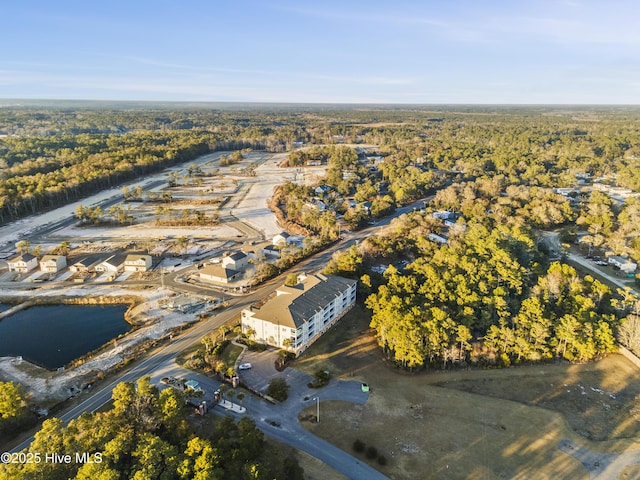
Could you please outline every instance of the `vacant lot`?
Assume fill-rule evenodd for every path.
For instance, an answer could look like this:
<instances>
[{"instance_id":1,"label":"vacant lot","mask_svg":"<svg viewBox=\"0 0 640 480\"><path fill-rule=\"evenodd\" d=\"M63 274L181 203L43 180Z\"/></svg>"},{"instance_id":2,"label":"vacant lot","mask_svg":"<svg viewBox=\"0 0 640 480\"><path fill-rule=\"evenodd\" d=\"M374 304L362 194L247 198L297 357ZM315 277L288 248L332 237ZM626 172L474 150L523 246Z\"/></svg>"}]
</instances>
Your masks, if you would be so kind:
<instances>
[{"instance_id":1,"label":"vacant lot","mask_svg":"<svg viewBox=\"0 0 640 480\"><path fill-rule=\"evenodd\" d=\"M370 463L391 478L484 478L589 479L589 474L578 461L557 449L561 439L569 439L581 446L603 453L640 449L640 373L623 356L613 355L599 362L585 365L555 364L499 370L471 370L409 374L395 370L385 364L368 328L366 311L356 309L345 317L341 323L295 362L294 366L312 373L319 368L328 369L334 374L367 382L372 388L371 398L363 407L341 402L323 402L320 407L322 420L319 424L303 421L304 427L350 452L356 439L376 448L387 460L387 466ZM637 478L638 468L630 467L622 478ZM315 414L312 408L302 413L302 419Z\"/></svg>"}]
</instances>

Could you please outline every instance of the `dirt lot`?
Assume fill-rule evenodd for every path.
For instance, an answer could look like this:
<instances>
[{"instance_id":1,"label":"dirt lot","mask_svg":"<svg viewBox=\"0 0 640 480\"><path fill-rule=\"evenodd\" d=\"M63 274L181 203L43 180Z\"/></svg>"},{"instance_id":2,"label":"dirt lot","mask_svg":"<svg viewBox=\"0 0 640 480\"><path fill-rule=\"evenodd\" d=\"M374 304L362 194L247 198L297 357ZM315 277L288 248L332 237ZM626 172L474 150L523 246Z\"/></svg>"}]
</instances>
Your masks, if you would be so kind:
<instances>
[{"instance_id":1,"label":"dirt lot","mask_svg":"<svg viewBox=\"0 0 640 480\"><path fill-rule=\"evenodd\" d=\"M576 459L558 450L561 440L568 439L580 446L602 453L640 449L640 372L621 355L613 355L599 362L585 365L556 364L495 370L473 370L438 372L403 373L385 365L367 325L367 313L357 308L296 361L294 366L311 373L322 367L335 375L367 382L372 388L371 398L363 407L341 402L321 402L322 423L303 422L304 427L350 452L356 438L375 448L389 460L386 466L370 463L391 478L404 479L422 478L447 479L487 478L588 479L589 473ZM620 478L638 478L640 467L628 467ZM302 418L313 416L313 408L301 413Z\"/></svg>"}]
</instances>

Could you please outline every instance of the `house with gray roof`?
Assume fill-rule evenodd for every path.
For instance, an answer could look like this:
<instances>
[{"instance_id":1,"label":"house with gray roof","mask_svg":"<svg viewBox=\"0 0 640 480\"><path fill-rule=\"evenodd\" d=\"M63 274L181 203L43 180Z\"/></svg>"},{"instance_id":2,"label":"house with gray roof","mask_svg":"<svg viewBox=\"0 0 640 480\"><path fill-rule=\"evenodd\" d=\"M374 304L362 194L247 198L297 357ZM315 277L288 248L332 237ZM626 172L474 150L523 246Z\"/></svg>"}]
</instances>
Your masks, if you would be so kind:
<instances>
[{"instance_id":1,"label":"house with gray roof","mask_svg":"<svg viewBox=\"0 0 640 480\"><path fill-rule=\"evenodd\" d=\"M150 270L152 266L152 258L150 255L142 254L130 254L125 257L124 263L124 271L135 272L144 272Z\"/></svg>"},{"instance_id":2,"label":"house with gray roof","mask_svg":"<svg viewBox=\"0 0 640 480\"><path fill-rule=\"evenodd\" d=\"M29 253L23 253L7 261L10 273L12 271L23 273L29 272L34 269L38 266L38 259L33 255Z\"/></svg>"},{"instance_id":3,"label":"house with gray roof","mask_svg":"<svg viewBox=\"0 0 640 480\"><path fill-rule=\"evenodd\" d=\"M221 263L225 268L234 270L238 271L242 271L248 266L250 258L245 252L239 251L228 255L222 258Z\"/></svg>"},{"instance_id":4,"label":"house with gray roof","mask_svg":"<svg viewBox=\"0 0 640 480\"><path fill-rule=\"evenodd\" d=\"M106 256L103 254L95 254L93 255L89 255L80 259L76 261L71 265L70 264L69 270L73 272L89 272L95 270L95 267L101 263L107 258L111 257L111 255Z\"/></svg>"},{"instance_id":5,"label":"house with gray roof","mask_svg":"<svg viewBox=\"0 0 640 480\"><path fill-rule=\"evenodd\" d=\"M278 288L272 297L259 307L253 307L243 310L241 316L242 331L256 341L288 350L298 355L314 342L355 305L357 281L335 276L326 276L321 274L309 275L300 274L296 285L284 285Z\"/></svg>"},{"instance_id":6,"label":"house with gray roof","mask_svg":"<svg viewBox=\"0 0 640 480\"><path fill-rule=\"evenodd\" d=\"M124 262L127 256L126 254L115 254L106 259L95 266L95 271L100 272L121 273L124 268Z\"/></svg>"}]
</instances>

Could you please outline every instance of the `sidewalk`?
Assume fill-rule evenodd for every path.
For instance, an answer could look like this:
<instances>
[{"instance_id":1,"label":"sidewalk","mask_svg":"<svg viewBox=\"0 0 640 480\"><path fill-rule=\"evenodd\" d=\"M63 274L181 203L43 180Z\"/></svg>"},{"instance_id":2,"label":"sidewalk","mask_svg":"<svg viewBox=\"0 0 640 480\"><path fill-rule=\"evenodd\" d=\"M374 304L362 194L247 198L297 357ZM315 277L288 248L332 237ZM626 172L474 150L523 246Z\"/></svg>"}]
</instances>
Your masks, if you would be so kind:
<instances>
[{"instance_id":1,"label":"sidewalk","mask_svg":"<svg viewBox=\"0 0 640 480\"><path fill-rule=\"evenodd\" d=\"M226 410L239 414L243 414L246 412L246 408L224 399L223 399L213 406L217 405L225 409Z\"/></svg>"}]
</instances>

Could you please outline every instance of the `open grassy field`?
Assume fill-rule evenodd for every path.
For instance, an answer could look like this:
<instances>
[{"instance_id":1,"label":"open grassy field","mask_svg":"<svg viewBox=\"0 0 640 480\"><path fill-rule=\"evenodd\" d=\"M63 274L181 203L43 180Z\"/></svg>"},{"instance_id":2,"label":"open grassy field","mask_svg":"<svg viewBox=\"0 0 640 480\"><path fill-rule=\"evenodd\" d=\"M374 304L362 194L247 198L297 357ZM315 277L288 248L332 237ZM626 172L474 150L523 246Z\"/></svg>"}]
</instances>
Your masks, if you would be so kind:
<instances>
[{"instance_id":1,"label":"open grassy field","mask_svg":"<svg viewBox=\"0 0 640 480\"><path fill-rule=\"evenodd\" d=\"M399 371L385 363L368 327L368 314L357 307L294 363L293 367L312 373L320 368L329 370L335 376L367 382L373 391L369 400L364 406L340 402L321 402L321 423L302 421L304 427L351 453L356 438L374 448L388 460L384 467L360 454L356 454L392 479L589 479L589 473L579 461L557 449L563 438L596 452L609 453L640 449L640 371L620 355L612 355L599 362L581 365L558 363L509 369L434 371L411 374ZM617 477L624 479L640 478L640 467L629 466ZM301 413L301 418L313 418L314 407Z\"/></svg>"}]
</instances>

